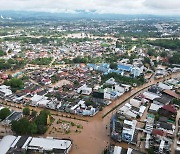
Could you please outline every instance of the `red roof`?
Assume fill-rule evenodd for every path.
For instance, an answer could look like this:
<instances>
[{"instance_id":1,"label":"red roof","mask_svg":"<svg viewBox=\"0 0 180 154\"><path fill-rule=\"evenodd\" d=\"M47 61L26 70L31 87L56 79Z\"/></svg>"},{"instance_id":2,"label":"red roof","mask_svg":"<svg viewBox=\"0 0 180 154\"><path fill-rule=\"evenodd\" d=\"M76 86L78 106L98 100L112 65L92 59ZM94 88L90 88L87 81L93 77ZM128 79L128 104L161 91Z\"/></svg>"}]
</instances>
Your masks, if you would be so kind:
<instances>
[{"instance_id":1,"label":"red roof","mask_svg":"<svg viewBox=\"0 0 180 154\"><path fill-rule=\"evenodd\" d=\"M166 136L167 135L166 132L165 132L162 130L157 129L153 129L152 132L153 135Z\"/></svg>"},{"instance_id":2,"label":"red roof","mask_svg":"<svg viewBox=\"0 0 180 154\"><path fill-rule=\"evenodd\" d=\"M1 78L5 80L8 79L8 75L7 74L3 74Z\"/></svg>"},{"instance_id":3,"label":"red roof","mask_svg":"<svg viewBox=\"0 0 180 154\"><path fill-rule=\"evenodd\" d=\"M167 110L173 113L176 113L176 110L174 106L169 104L162 107L164 108L162 109Z\"/></svg>"}]
</instances>

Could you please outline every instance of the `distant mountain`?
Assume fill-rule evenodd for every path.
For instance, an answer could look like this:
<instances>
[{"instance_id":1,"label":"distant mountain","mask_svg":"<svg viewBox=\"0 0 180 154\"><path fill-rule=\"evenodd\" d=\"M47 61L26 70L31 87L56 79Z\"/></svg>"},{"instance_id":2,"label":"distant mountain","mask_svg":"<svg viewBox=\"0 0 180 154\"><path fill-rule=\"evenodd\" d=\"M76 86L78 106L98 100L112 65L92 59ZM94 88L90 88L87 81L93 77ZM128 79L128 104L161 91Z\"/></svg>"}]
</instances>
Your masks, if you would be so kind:
<instances>
[{"instance_id":1,"label":"distant mountain","mask_svg":"<svg viewBox=\"0 0 180 154\"><path fill-rule=\"evenodd\" d=\"M93 10L89 11L80 10L76 10L76 12L74 13L56 13L42 12L24 11L0 11L0 16L4 18L5 19L11 19L11 18L15 20L53 20L70 19L113 19L129 20L132 19L141 19L158 18L167 18L164 16L146 15L147 14L141 15L134 15L116 14L101 14L95 13L97 12ZM175 18L174 16L173 18Z\"/></svg>"}]
</instances>

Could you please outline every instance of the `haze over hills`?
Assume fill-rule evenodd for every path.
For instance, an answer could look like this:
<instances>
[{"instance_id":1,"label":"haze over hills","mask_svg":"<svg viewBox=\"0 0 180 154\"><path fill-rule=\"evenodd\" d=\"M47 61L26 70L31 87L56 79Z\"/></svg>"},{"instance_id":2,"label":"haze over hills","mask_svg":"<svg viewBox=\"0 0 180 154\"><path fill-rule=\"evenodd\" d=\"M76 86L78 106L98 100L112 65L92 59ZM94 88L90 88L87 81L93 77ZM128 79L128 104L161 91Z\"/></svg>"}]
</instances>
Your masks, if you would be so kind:
<instances>
[{"instance_id":1,"label":"haze over hills","mask_svg":"<svg viewBox=\"0 0 180 154\"><path fill-rule=\"evenodd\" d=\"M111 20L118 19L124 20L141 19L150 19L152 18L157 19L161 18L162 19L167 19L165 18L172 19L179 19L179 16L177 15L172 15L174 16L168 15L170 16L166 15L162 16L162 15L141 14L101 14L91 11L92 12L87 12L83 10L78 10L77 13L55 13L45 12L27 11L0 11L0 21L1 19L8 20L14 19L17 20L32 20L39 19L48 20L67 19L106 19L113 19Z\"/></svg>"}]
</instances>

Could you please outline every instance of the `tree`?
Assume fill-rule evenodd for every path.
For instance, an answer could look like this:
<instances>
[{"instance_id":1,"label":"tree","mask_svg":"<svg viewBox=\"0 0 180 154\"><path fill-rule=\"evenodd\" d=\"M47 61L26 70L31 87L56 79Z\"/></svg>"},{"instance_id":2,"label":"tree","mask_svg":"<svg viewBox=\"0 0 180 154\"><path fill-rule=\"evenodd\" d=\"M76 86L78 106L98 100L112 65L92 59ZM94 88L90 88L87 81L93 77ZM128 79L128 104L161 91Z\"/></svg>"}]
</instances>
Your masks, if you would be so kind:
<instances>
[{"instance_id":1,"label":"tree","mask_svg":"<svg viewBox=\"0 0 180 154\"><path fill-rule=\"evenodd\" d=\"M8 76L8 79L12 79L12 75L10 73Z\"/></svg>"},{"instance_id":2,"label":"tree","mask_svg":"<svg viewBox=\"0 0 180 154\"><path fill-rule=\"evenodd\" d=\"M0 120L3 120L11 114L11 111L7 108L2 108L4 109L0 110Z\"/></svg>"},{"instance_id":3,"label":"tree","mask_svg":"<svg viewBox=\"0 0 180 154\"><path fill-rule=\"evenodd\" d=\"M26 134L31 134L29 135L36 134L37 132L37 126L34 122L30 122L25 118L23 118L18 121L13 121L11 125L11 127L12 131L13 131L17 134L25 135Z\"/></svg>"},{"instance_id":4,"label":"tree","mask_svg":"<svg viewBox=\"0 0 180 154\"><path fill-rule=\"evenodd\" d=\"M32 136L32 134L36 134L37 132L37 125L33 122L34 123L30 123L28 127L28 131Z\"/></svg>"},{"instance_id":5,"label":"tree","mask_svg":"<svg viewBox=\"0 0 180 154\"><path fill-rule=\"evenodd\" d=\"M38 112L33 110L31 113L32 118L33 117L36 117L37 113Z\"/></svg>"},{"instance_id":6,"label":"tree","mask_svg":"<svg viewBox=\"0 0 180 154\"><path fill-rule=\"evenodd\" d=\"M144 57L143 64L150 64L150 59L148 57Z\"/></svg>"},{"instance_id":7,"label":"tree","mask_svg":"<svg viewBox=\"0 0 180 154\"><path fill-rule=\"evenodd\" d=\"M180 64L180 53L178 52L176 53L174 53L172 57L169 58L169 62L172 64Z\"/></svg>"},{"instance_id":8,"label":"tree","mask_svg":"<svg viewBox=\"0 0 180 154\"><path fill-rule=\"evenodd\" d=\"M160 53L160 56L164 58L165 57L167 57L167 52L164 51Z\"/></svg>"},{"instance_id":9,"label":"tree","mask_svg":"<svg viewBox=\"0 0 180 154\"><path fill-rule=\"evenodd\" d=\"M21 79L15 78L10 79L8 82L7 80L3 83L6 85L11 87L12 91L15 91L23 88L23 83Z\"/></svg>"},{"instance_id":10,"label":"tree","mask_svg":"<svg viewBox=\"0 0 180 154\"><path fill-rule=\"evenodd\" d=\"M30 115L30 109L27 107L23 109L23 115L27 116Z\"/></svg>"},{"instance_id":11,"label":"tree","mask_svg":"<svg viewBox=\"0 0 180 154\"><path fill-rule=\"evenodd\" d=\"M111 69L117 69L117 63L111 63L110 66Z\"/></svg>"},{"instance_id":12,"label":"tree","mask_svg":"<svg viewBox=\"0 0 180 154\"><path fill-rule=\"evenodd\" d=\"M1 50L0 51L0 57L4 56L5 55L7 54Z\"/></svg>"},{"instance_id":13,"label":"tree","mask_svg":"<svg viewBox=\"0 0 180 154\"><path fill-rule=\"evenodd\" d=\"M80 85L78 84L80 83L76 80L72 83L76 86Z\"/></svg>"},{"instance_id":14,"label":"tree","mask_svg":"<svg viewBox=\"0 0 180 154\"><path fill-rule=\"evenodd\" d=\"M173 99L173 104L179 105L180 107L180 99Z\"/></svg>"},{"instance_id":15,"label":"tree","mask_svg":"<svg viewBox=\"0 0 180 154\"><path fill-rule=\"evenodd\" d=\"M18 121L13 121L11 127L12 131L13 131L18 134L25 135L23 134L28 134L29 132L29 128L28 130L30 123L26 118L23 118Z\"/></svg>"},{"instance_id":16,"label":"tree","mask_svg":"<svg viewBox=\"0 0 180 154\"><path fill-rule=\"evenodd\" d=\"M157 55L154 49L149 49L147 53L149 56L156 56Z\"/></svg>"},{"instance_id":17,"label":"tree","mask_svg":"<svg viewBox=\"0 0 180 154\"><path fill-rule=\"evenodd\" d=\"M46 132L47 128L47 118L49 114L50 116L50 112L47 110L42 110L38 116L37 117L35 121L35 122L37 126L37 132L40 134L44 134Z\"/></svg>"}]
</instances>

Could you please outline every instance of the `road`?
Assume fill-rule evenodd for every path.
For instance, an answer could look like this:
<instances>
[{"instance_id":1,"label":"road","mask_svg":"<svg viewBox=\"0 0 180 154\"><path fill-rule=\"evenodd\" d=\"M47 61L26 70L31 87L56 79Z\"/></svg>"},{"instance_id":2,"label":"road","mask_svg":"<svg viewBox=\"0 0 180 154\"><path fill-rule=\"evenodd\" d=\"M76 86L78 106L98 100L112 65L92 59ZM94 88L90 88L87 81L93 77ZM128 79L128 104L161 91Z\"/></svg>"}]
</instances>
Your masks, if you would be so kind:
<instances>
[{"instance_id":1,"label":"road","mask_svg":"<svg viewBox=\"0 0 180 154\"><path fill-rule=\"evenodd\" d=\"M174 136L174 140L172 146L172 152L171 150L172 154L175 154L175 150L177 146L177 142L178 140L177 135L179 127L178 122L178 121L180 118L180 109L177 113L176 120L176 126Z\"/></svg>"},{"instance_id":2,"label":"road","mask_svg":"<svg viewBox=\"0 0 180 154\"><path fill-rule=\"evenodd\" d=\"M103 150L104 149L108 146L111 141L109 135L109 127L107 130L106 126L109 126L110 120L112 116L116 111L116 110L113 111L109 113L106 117L102 118L102 116L106 114L108 112L113 108L119 104L122 104L119 106L123 106L125 103L121 103L128 98L133 96L134 94L151 85L156 84L156 83L164 80L165 78L160 79L158 80L154 80L153 76L149 81L149 82L145 84L134 89L130 92L125 93L125 94L108 106L103 109L103 110L93 117L83 117L75 115L71 115L73 119L65 118L66 119L72 121L74 121L80 123L83 127L82 132L78 134L68 134L64 135L60 134L53 133L55 134L45 134L45 136L49 136L61 138L71 138L73 141L73 146L71 151L70 154L101 154ZM177 73L170 76L166 77L166 79L170 77L174 78L175 77L180 77L180 73ZM127 148L128 145L124 143L116 143L119 145ZM31 109L33 109L37 111L38 111L42 110L39 108L35 108L31 107ZM74 117L82 119L87 121L75 120L74 120ZM56 115L58 114L55 110L50 112ZM54 116L57 118L62 118L59 116ZM68 114L62 113L66 116ZM22 105L16 105L22 107Z\"/></svg>"}]
</instances>

